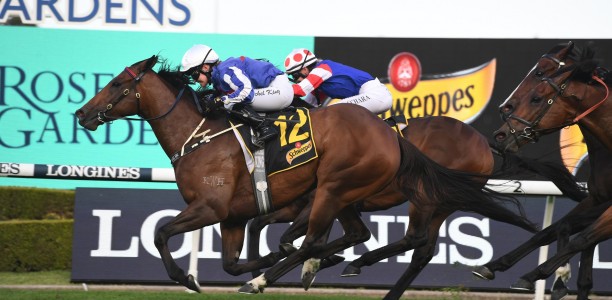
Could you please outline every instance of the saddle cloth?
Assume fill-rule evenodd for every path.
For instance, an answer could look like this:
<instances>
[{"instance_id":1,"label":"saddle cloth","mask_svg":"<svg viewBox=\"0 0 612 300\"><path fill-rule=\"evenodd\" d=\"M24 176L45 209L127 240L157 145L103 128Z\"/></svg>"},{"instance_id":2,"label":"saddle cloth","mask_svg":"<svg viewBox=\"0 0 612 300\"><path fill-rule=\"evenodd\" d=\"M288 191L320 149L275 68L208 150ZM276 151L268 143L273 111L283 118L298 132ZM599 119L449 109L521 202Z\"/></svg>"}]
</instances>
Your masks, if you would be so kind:
<instances>
[{"instance_id":1,"label":"saddle cloth","mask_svg":"<svg viewBox=\"0 0 612 300\"><path fill-rule=\"evenodd\" d=\"M274 124L279 131L279 135L274 139L267 142L264 147L266 172L269 176L291 169L306 163L318 157L314 141L312 137L312 130L309 112L307 108L296 108L265 115L269 119L275 119ZM248 126L242 126L233 130L243 150L249 172L252 173L255 167L253 152L258 149L252 142L252 132Z\"/></svg>"}]
</instances>

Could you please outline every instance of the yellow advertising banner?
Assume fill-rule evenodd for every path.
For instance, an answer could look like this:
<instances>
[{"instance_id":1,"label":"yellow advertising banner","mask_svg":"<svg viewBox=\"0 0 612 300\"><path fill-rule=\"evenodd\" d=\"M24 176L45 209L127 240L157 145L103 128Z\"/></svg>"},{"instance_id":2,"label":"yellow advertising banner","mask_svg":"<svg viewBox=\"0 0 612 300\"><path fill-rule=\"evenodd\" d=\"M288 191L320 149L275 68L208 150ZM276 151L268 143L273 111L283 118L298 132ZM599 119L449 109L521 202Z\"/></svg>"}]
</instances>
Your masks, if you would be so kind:
<instances>
[{"instance_id":1,"label":"yellow advertising banner","mask_svg":"<svg viewBox=\"0 0 612 300\"><path fill-rule=\"evenodd\" d=\"M480 115L489 102L493 91L496 68L496 58L491 61L473 68L446 74L434 75L419 81L415 88L407 92L401 92L394 88L391 83L386 84L392 94L394 101L392 108L380 116L385 118L395 115L403 114L408 118L412 118L428 116L448 116L469 123Z\"/></svg>"},{"instance_id":2,"label":"yellow advertising banner","mask_svg":"<svg viewBox=\"0 0 612 300\"><path fill-rule=\"evenodd\" d=\"M567 169L573 174L576 174L579 168L588 155L587 147L582 134L578 126L572 126L564 128L560 132L560 147L562 160Z\"/></svg>"}]
</instances>

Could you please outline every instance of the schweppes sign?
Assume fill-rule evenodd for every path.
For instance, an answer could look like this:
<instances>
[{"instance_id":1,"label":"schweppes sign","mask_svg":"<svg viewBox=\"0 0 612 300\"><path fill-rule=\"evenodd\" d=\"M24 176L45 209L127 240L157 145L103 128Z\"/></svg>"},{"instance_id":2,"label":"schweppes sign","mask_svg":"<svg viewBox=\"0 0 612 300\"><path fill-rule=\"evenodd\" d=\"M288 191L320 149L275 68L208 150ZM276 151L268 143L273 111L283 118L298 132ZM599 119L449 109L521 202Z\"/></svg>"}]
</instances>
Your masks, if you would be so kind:
<instances>
[{"instance_id":1,"label":"schweppes sign","mask_svg":"<svg viewBox=\"0 0 612 300\"><path fill-rule=\"evenodd\" d=\"M395 88L391 82L386 84L392 94L394 101L392 108L383 114L382 118L403 114L408 118L412 118L428 116L448 116L469 123L477 118L483 111L489 102L493 91L496 68L496 58L479 66L469 69L446 74L424 76L412 90L403 92Z\"/></svg>"},{"instance_id":2,"label":"schweppes sign","mask_svg":"<svg viewBox=\"0 0 612 300\"><path fill-rule=\"evenodd\" d=\"M578 126L572 126L564 128L560 132L560 144L562 160L565 166L571 173L575 175L582 164L588 156L587 147L582 134Z\"/></svg>"},{"instance_id":3,"label":"schweppes sign","mask_svg":"<svg viewBox=\"0 0 612 300\"><path fill-rule=\"evenodd\" d=\"M295 148L287 152L286 157L286 161L291 165L292 161L298 157L299 157L307 153L311 150L313 149L313 147L312 140L309 140L309 141L303 144L299 143L297 143Z\"/></svg>"}]
</instances>

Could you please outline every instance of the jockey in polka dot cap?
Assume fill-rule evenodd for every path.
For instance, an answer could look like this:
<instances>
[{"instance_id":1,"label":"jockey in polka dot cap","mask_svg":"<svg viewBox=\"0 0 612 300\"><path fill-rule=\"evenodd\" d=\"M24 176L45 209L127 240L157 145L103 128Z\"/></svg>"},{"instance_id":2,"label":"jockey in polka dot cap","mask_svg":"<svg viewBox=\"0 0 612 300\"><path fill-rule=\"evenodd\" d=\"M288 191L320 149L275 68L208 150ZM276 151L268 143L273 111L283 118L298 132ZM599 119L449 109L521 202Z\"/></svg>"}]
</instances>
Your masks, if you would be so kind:
<instances>
[{"instance_id":1,"label":"jockey in polka dot cap","mask_svg":"<svg viewBox=\"0 0 612 300\"><path fill-rule=\"evenodd\" d=\"M340 99L339 103L350 103L362 106L376 114L383 113L392 107L392 97L390 92L384 84L366 72L329 60L318 59L312 52L304 48L299 48L292 51L286 58L284 64L286 73L292 77L294 95L300 97L314 107L324 104L327 98Z\"/></svg>"}]
</instances>

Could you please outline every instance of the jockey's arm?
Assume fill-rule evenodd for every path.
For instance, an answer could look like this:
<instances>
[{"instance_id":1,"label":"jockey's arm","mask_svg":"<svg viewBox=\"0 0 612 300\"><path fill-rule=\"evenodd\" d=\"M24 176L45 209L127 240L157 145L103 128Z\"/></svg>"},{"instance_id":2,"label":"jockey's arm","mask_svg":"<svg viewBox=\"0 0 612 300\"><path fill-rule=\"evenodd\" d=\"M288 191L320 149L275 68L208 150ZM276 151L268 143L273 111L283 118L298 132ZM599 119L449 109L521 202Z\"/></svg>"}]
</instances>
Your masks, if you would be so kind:
<instances>
[{"instance_id":1,"label":"jockey's arm","mask_svg":"<svg viewBox=\"0 0 612 300\"><path fill-rule=\"evenodd\" d=\"M252 101L254 95L254 91L251 82L247 76L242 72L242 70L236 67L230 67L228 72L223 75L223 79L231 88L234 92L226 96L228 101L237 103L245 101L248 102Z\"/></svg>"}]
</instances>

